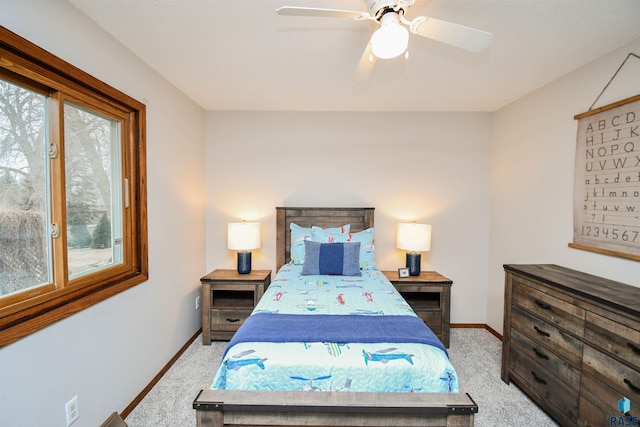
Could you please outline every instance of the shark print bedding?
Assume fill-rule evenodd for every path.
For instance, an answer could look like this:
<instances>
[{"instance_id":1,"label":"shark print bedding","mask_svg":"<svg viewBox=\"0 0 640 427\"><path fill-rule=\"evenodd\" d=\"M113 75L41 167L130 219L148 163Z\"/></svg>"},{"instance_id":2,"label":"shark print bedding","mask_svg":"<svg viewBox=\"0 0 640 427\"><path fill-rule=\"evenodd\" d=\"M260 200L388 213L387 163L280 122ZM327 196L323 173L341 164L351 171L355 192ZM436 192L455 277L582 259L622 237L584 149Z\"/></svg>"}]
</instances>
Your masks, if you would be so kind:
<instances>
[{"instance_id":1,"label":"shark print bedding","mask_svg":"<svg viewBox=\"0 0 640 427\"><path fill-rule=\"evenodd\" d=\"M428 327L415 314L408 304L378 269L364 270L360 276L302 275L302 266L289 263L281 268L250 316L240 328L227 347L211 388L235 390L284 390L394 392L459 392L457 375L449 360L446 349Z\"/></svg>"}]
</instances>

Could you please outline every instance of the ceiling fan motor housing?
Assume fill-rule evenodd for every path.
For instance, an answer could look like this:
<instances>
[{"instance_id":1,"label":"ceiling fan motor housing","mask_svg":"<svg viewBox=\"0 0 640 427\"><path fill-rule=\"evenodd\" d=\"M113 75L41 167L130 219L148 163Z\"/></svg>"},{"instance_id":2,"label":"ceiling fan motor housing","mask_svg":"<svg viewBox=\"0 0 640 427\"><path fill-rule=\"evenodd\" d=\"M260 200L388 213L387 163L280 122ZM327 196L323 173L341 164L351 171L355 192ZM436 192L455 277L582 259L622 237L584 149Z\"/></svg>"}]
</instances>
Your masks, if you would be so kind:
<instances>
[{"instance_id":1,"label":"ceiling fan motor housing","mask_svg":"<svg viewBox=\"0 0 640 427\"><path fill-rule=\"evenodd\" d=\"M415 3L415 0L367 0L367 4L369 11L370 15L378 21L386 12L392 11L399 12L401 9L403 13L411 6Z\"/></svg>"},{"instance_id":2,"label":"ceiling fan motor housing","mask_svg":"<svg viewBox=\"0 0 640 427\"><path fill-rule=\"evenodd\" d=\"M367 0L367 4L369 11L370 15L377 20L379 20L383 14L387 11L392 10L398 6L398 2L395 0Z\"/></svg>"}]
</instances>

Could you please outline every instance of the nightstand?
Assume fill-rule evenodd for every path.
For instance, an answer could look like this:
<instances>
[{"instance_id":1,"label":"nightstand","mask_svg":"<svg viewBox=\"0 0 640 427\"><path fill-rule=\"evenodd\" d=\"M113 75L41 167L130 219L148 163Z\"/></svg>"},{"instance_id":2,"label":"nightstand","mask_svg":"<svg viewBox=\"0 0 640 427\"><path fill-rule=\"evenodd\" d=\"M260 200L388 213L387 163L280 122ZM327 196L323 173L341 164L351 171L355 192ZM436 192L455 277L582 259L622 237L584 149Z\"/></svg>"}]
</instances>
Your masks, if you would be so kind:
<instances>
[{"instance_id":1,"label":"nightstand","mask_svg":"<svg viewBox=\"0 0 640 427\"><path fill-rule=\"evenodd\" d=\"M271 277L271 270L253 270L247 274L240 274L235 270L217 269L201 278L202 290L202 336L204 345L210 345L212 340L230 340L233 335L244 321L250 314L270 283Z\"/></svg>"},{"instance_id":2,"label":"nightstand","mask_svg":"<svg viewBox=\"0 0 640 427\"><path fill-rule=\"evenodd\" d=\"M416 313L438 337L447 348L449 348L450 338L450 306L452 281L439 273L432 271L422 271L420 275L400 278L397 271L383 271L383 273L408 303Z\"/></svg>"}]
</instances>

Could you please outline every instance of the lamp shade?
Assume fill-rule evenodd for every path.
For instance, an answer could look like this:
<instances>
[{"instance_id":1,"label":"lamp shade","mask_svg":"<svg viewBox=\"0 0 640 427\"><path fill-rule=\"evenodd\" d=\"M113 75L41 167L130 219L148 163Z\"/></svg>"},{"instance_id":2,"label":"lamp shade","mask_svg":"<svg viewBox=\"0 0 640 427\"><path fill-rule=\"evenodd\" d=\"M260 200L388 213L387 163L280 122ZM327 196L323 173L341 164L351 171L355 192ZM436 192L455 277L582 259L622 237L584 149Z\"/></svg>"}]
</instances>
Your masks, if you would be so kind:
<instances>
[{"instance_id":1,"label":"lamp shade","mask_svg":"<svg viewBox=\"0 0 640 427\"><path fill-rule=\"evenodd\" d=\"M260 223L250 222L244 222L240 223L228 223L228 249L244 251L260 248Z\"/></svg>"},{"instance_id":2,"label":"lamp shade","mask_svg":"<svg viewBox=\"0 0 640 427\"><path fill-rule=\"evenodd\" d=\"M399 23L399 17L397 13L389 12L380 19L381 25L379 29L375 31L370 40L371 48L374 55L379 58L386 59L397 57L407 50L409 35L407 29Z\"/></svg>"},{"instance_id":3,"label":"lamp shade","mask_svg":"<svg viewBox=\"0 0 640 427\"><path fill-rule=\"evenodd\" d=\"M397 248L400 249L409 251L420 252L429 251L431 244L431 225L411 223L399 223L397 229Z\"/></svg>"}]
</instances>

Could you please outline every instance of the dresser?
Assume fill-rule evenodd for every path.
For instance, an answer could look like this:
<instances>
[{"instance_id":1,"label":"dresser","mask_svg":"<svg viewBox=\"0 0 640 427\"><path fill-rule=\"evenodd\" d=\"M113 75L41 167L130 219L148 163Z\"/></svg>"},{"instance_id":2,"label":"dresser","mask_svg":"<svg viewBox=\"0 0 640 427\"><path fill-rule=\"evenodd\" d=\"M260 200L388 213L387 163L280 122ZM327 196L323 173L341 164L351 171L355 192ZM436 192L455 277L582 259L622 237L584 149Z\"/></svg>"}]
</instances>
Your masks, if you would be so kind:
<instances>
[{"instance_id":1,"label":"dresser","mask_svg":"<svg viewBox=\"0 0 640 427\"><path fill-rule=\"evenodd\" d=\"M271 270L253 270L247 274L239 274L236 270L218 269L201 278L202 292L202 336L204 345L210 345L212 340L229 340L251 313L269 285L271 278Z\"/></svg>"},{"instance_id":2,"label":"dresser","mask_svg":"<svg viewBox=\"0 0 640 427\"><path fill-rule=\"evenodd\" d=\"M504 383L514 382L562 426L588 426L637 425L640 414L640 288L624 284L555 265L547 264L515 265L505 265L505 297L502 364L501 376ZM631 424L619 424L622 420Z\"/></svg>"},{"instance_id":3,"label":"dresser","mask_svg":"<svg viewBox=\"0 0 640 427\"><path fill-rule=\"evenodd\" d=\"M400 277L398 271L383 271L383 273L416 313L443 343L447 349L450 345L450 308L452 280L434 271L422 271L418 276Z\"/></svg>"}]
</instances>

